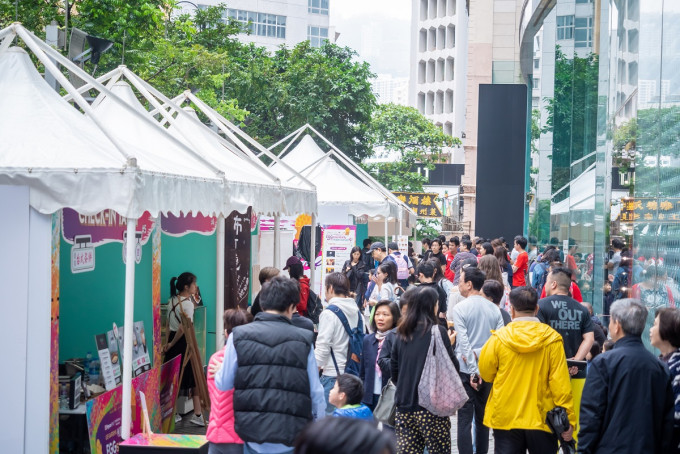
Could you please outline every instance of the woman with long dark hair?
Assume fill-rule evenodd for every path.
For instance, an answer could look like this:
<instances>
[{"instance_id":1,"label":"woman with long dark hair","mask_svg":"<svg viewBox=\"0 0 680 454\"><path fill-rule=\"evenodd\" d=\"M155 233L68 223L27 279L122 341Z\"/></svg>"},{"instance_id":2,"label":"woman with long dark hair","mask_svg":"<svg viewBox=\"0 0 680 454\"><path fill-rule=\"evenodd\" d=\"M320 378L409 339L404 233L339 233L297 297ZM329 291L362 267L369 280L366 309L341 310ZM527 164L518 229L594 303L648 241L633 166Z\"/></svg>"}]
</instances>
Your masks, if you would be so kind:
<instances>
[{"instance_id":1,"label":"woman with long dark hair","mask_svg":"<svg viewBox=\"0 0 680 454\"><path fill-rule=\"evenodd\" d=\"M366 271L366 266L362 257L362 252L360 247L356 246L352 248L350 255L350 259L345 262L342 269L342 273L346 275L350 282L350 291L356 294L362 294L360 287L363 282L363 276Z\"/></svg>"},{"instance_id":2,"label":"woman with long dark hair","mask_svg":"<svg viewBox=\"0 0 680 454\"><path fill-rule=\"evenodd\" d=\"M376 406L382 390L389 380L391 373L383 373L378 364L378 359L384 344L384 341L388 334L394 330L398 323L400 318L400 311L398 305L394 302L387 300L381 300L376 304L373 319L371 325L372 329L372 333L364 337L363 344L363 351L360 375L364 385L364 394L362 402L372 410Z\"/></svg>"},{"instance_id":3,"label":"woman with long dark hair","mask_svg":"<svg viewBox=\"0 0 680 454\"><path fill-rule=\"evenodd\" d=\"M432 326L437 326L448 355L458 372L459 366L451 344L455 342L455 332L448 336L446 328L438 324L438 292L430 287L418 288L414 303L409 304L407 314L400 320L391 356L391 378L396 387L395 403L396 407L395 425L399 452L407 452L422 453L425 447L430 454L449 454L451 450L451 418L437 416L419 405L418 388L432 337Z\"/></svg>"},{"instance_id":4,"label":"woman with long dark hair","mask_svg":"<svg viewBox=\"0 0 680 454\"><path fill-rule=\"evenodd\" d=\"M395 290L395 286L397 282L397 279L395 267L387 263L381 263L378 267L374 276L375 282L376 284L372 293L369 299L369 305L374 306L379 301L385 300L394 301L396 300Z\"/></svg>"},{"instance_id":5,"label":"woman with long dark hair","mask_svg":"<svg viewBox=\"0 0 680 454\"><path fill-rule=\"evenodd\" d=\"M508 253L506 248L502 246L497 246L494 250L494 255L498 261L500 266L501 272L503 277L504 285L509 287L512 280L513 272L512 267L508 258Z\"/></svg>"},{"instance_id":6,"label":"woman with long dark hair","mask_svg":"<svg viewBox=\"0 0 680 454\"><path fill-rule=\"evenodd\" d=\"M298 281L300 292L300 299L296 308L300 316L308 316L307 307L307 301L309 296L310 286L310 279L304 273L304 268L300 259L296 256L290 256L287 261L284 270L287 270L291 279Z\"/></svg>"},{"instance_id":7,"label":"woman with long dark hair","mask_svg":"<svg viewBox=\"0 0 680 454\"><path fill-rule=\"evenodd\" d=\"M197 292L197 279L195 275L189 272L185 272L176 277L171 278L170 291L171 297L168 302L168 336L167 343L162 347L166 359L171 359L179 355L183 356L186 352L187 346L185 331L186 327L182 323L182 313L193 323L195 305L192 298ZM190 390L193 396L194 414L189 421L196 425L205 426L202 414L201 402L196 390L196 384L191 362L187 362L179 389ZM175 415L176 422L182 418Z\"/></svg>"}]
</instances>

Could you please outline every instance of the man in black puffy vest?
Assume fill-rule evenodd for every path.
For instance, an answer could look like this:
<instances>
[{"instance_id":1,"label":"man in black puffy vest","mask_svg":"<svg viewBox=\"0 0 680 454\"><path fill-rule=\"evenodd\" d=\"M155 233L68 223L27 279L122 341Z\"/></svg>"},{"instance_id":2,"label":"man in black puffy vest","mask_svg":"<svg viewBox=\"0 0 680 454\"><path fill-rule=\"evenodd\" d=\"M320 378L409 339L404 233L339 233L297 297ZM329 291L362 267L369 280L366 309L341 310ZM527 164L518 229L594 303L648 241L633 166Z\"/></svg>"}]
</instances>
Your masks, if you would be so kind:
<instances>
[{"instance_id":1,"label":"man in black puffy vest","mask_svg":"<svg viewBox=\"0 0 680 454\"><path fill-rule=\"evenodd\" d=\"M291 318L299 299L299 289L296 281L278 275L263 286L259 296L263 312L258 313L252 323L235 328L228 339L222 367L215 375L216 387L223 391L234 389L233 401L236 433L246 442L244 452L265 453L292 453L295 438L309 422L325 416L325 401L313 348L313 332L292 326Z\"/></svg>"}]
</instances>

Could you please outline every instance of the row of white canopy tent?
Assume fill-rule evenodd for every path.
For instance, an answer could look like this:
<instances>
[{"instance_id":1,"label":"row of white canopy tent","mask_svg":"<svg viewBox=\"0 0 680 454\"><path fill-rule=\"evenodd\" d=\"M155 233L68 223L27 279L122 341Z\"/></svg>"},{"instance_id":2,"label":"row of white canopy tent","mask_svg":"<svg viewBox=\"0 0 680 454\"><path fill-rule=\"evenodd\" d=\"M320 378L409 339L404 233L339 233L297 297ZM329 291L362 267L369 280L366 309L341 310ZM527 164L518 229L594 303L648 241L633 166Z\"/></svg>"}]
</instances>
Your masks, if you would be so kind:
<instances>
[{"instance_id":1,"label":"row of white canopy tent","mask_svg":"<svg viewBox=\"0 0 680 454\"><path fill-rule=\"evenodd\" d=\"M349 214L356 216L367 216L374 220L384 221L386 226L385 240L387 241L387 222L391 219L399 219L399 233L404 221L407 217L410 225L415 225L417 216L415 212L382 185L309 124L303 126L269 148L265 148L235 125L208 106L188 90L171 101L176 104L190 103L210 119L212 125L233 145L247 154L253 154L260 159L269 161L269 169L280 178L283 185L297 185L303 180L316 187L319 207L347 207ZM329 152L324 152L310 135L304 132L312 133L328 146ZM275 148L286 145L280 153L274 153ZM313 216L312 225L316 224L316 216ZM278 227L278 217L274 224ZM312 228L312 236L316 232ZM278 230L275 226L275 235Z\"/></svg>"},{"instance_id":2,"label":"row of white canopy tent","mask_svg":"<svg viewBox=\"0 0 680 454\"><path fill-rule=\"evenodd\" d=\"M29 187L30 207L43 214L50 214L68 206L82 214L94 214L110 208L128 219L127 236L134 237L137 220L146 210L156 217L161 213L180 215L189 211L218 216L217 301L223 301L224 256L222 219L233 210L242 211L250 205L259 213L275 215L275 245L279 238L278 222L281 215L312 213L312 224L316 225L318 189L320 206L346 205L354 215L403 220L404 213L415 221L415 214L351 160L308 125L289 135L291 146L308 127L328 144L331 151L324 153L309 136L304 136L295 149L282 159L261 145L188 91L170 100L123 66L95 80L18 23L0 30L0 130L0 184ZM129 241L126 250L122 434L124 439L130 435L131 370L134 291L134 242ZM68 94L62 98L47 84L23 49L9 46L18 37ZM58 68L55 61L86 82L76 90ZM191 109L180 107L184 103L194 105L224 137L204 125ZM99 92L91 106L82 94ZM133 87L149 107L140 104ZM272 163L269 168L262 162L265 157Z\"/></svg>"},{"instance_id":3,"label":"row of white canopy tent","mask_svg":"<svg viewBox=\"0 0 680 454\"><path fill-rule=\"evenodd\" d=\"M132 103L124 86L116 87L117 94L94 79L17 23L0 31L0 97L3 101L0 117L0 184L29 187L29 205L41 214L50 214L68 206L82 214L92 214L111 208L127 219L127 235L134 238L138 218L147 210L155 217L164 212L180 215L189 211L222 217L243 205L264 206L268 213L278 214L286 211L286 204L307 213L316 211L316 197L313 186L297 188L285 202L283 188L275 177L263 181L261 185L233 180L240 170L221 166L205 156L185 137L181 140L163 130L163 126ZM135 242L129 241L126 250L122 436L127 439L130 434ZM78 110L49 87L22 48L10 47L14 39L21 39L65 91ZM91 106L60 71L55 61L86 82L88 88L99 91L98 103ZM243 158L249 170L266 175L266 169Z\"/></svg>"},{"instance_id":4,"label":"row of white canopy tent","mask_svg":"<svg viewBox=\"0 0 680 454\"><path fill-rule=\"evenodd\" d=\"M307 124L292 133L268 149L273 150L280 146L285 145L279 156L284 163L293 168L311 181L317 188L319 206L338 207L346 207L349 214L357 217L364 216L384 221L386 226L385 241L387 242L387 223L389 219L398 219L401 233L404 216L409 216L411 224L415 224L416 214L393 194L347 156L312 126ZM272 163L270 169L285 182L296 177L278 163ZM310 134L315 135L327 145L328 151L324 152Z\"/></svg>"}]
</instances>

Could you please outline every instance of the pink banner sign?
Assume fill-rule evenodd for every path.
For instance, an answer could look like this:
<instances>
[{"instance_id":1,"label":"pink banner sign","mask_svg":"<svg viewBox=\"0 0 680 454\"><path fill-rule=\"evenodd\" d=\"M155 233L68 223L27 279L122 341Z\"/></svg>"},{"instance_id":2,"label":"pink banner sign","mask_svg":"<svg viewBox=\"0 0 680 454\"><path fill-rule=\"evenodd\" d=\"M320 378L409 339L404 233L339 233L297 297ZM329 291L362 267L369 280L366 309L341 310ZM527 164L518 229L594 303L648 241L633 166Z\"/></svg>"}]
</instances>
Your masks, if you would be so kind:
<instances>
[{"instance_id":1,"label":"pink banner sign","mask_svg":"<svg viewBox=\"0 0 680 454\"><path fill-rule=\"evenodd\" d=\"M174 430L174 412L175 404L179 388L179 378L182 361L180 354L174 358L166 362L161 366L160 379L160 391L159 398L162 423L161 425L163 433L168 433Z\"/></svg>"},{"instance_id":2,"label":"pink banner sign","mask_svg":"<svg viewBox=\"0 0 680 454\"><path fill-rule=\"evenodd\" d=\"M127 219L112 210L105 210L93 215L83 215L69 208L64 208L62 216L62 235L65 241L70 244L75 244L76 237L90 237L89 245L93 247L112 242L124 243L124 234L127 228ZM141 245L146 244L153 229L156 221L146 211L138 221L137 225L136 232L141 235Z\"/></svg>"},{"instance_id":3,"label":"pink banner sign","mask_svg":"<svg viewBox=\"0 0 680 454\"><path fill-rule=\"evenodd\" d=\"M91 453L96 454L118 453L118 445L122 440L121 436L122 414L122 385L114 389L98 396L86 402L86 411ZM158 390L160 373L157 368L151 370L133 379L132 384L133 391L132 396L132 415L131 434L142 433L142 405L138 400L141 392L145 394L147 407L152 431L159 431L161 423L161 416Z\"/></svg>"},{"instance_id":4,"label":"pink banner sign","mask_svg":"<svg viewBox=\"0 0 680 454\"><path fill-rule=\"evenodd\" d=\"M190 212L180 216L176 216L170 213L166 216L161 214L161 228L163 233L168 235L177 237L185 235L189 233L198 233L204 235L212 235L216 228L217 218L212 216L205 216L200 213L194 214Z\"/></svg>"}]
</instances>

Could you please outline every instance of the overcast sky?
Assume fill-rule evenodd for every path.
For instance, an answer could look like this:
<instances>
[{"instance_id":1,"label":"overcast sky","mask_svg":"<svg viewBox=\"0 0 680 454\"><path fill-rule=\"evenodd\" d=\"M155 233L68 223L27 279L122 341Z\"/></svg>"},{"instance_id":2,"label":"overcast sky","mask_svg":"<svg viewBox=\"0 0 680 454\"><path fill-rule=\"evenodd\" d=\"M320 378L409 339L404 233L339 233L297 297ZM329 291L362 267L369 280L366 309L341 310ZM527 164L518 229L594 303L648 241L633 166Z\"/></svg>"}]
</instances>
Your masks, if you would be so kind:
<instances>
[{"instance_id":1,"label":"overcast sky","mask_svg":"<svg viewBox=\"0 0 680 454\"><path fill-rule=\"evenodd\" d=\"M395 77L409 77L411 0L330 0L330 25L336 27L336 31L340 36L337 43L343 46L348 46L358 51L361 59L369 62L374 73L389 74Z\"/></svg>"}]
</instances>

